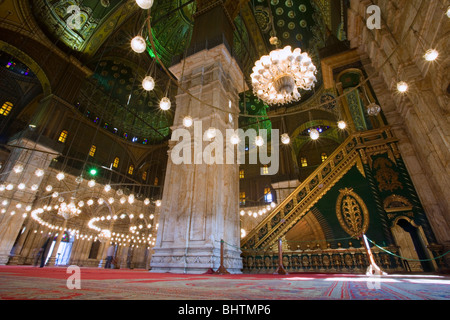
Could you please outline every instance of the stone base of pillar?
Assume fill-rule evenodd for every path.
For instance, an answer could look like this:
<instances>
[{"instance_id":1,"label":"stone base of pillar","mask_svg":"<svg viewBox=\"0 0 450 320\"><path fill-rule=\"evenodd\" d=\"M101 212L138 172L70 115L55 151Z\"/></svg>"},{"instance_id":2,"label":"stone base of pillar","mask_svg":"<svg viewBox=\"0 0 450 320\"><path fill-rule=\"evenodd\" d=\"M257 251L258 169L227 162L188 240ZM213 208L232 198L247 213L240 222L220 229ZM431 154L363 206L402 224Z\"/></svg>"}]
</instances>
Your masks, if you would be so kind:
<instances>
[{"instance_id":1,"label":"stone base of pillar","mask_svg":"<svg viewBox=\"0 0 450 320\"><path fill-rule=\"evenodd\" d=\"M5 254L0 254L0 265L7 265L10 259L10 256Z\"/></svg>"},{"instance_id":2,"label":"stone base of pillar","mask_svg":"<svg viewBox=\"0 0 450 320\"><path fill-rule=\"evenodd\" d=\"M48 260L47 264L45 265L48 266L55 266L56 264L56 258L50 257Z\"/></svg>"},{"instance_id":3,"label":"stone base of pillar","mask_svg":"<svg viewBox=\"0 0 450 320\"><path fill-rule=\"evenodd\" d=\"M151 269L150 272L155 273L195 274L202 274L219 269L220 265L220 249L218 248L211 249L199 248L189 248L188 250L184 249L155 249L155 252L152 257L150 265ZM240 252L233 250L225 250L224 259L224 265L228 272L232 274L242 274L243 267Z\"/></svg>"},{"instance_id":4,"label":"stone base of pillar","mask_svg":"<svg viewBox=\"0 0 450 320\"><path fill-rule=\"evenodd\" d=\"M19 255L12 255L14 256L10 256L9 260L8 265L21 265L25 264L23 262L24 259Z\"/></svg>"},{"instance_id":5,"label":"stone base of pillar","mask_svg":"<svg viewBox=\"0 0 450 320\"><path fill-rule=\"evenodd\" d=\"M439 271L446 274L450 274L450 253L443 257L443 259L444 265L442 266L441 267ZM450 243L447 242L444 244L443 253L450 251Z\"/></svg>"}]
</instances>

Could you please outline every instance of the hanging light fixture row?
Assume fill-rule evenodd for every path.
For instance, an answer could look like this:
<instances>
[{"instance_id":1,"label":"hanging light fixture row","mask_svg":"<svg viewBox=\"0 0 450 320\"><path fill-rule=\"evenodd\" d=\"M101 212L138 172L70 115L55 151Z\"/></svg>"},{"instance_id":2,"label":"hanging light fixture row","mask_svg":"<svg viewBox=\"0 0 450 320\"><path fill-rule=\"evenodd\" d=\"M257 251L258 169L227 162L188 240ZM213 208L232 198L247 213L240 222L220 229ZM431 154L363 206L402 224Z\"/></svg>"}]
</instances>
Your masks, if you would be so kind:
<instances>
[{"instance_id":1,"label":"hanging light fixture row","mask_svg":"<svg viewBox=\"0 0 450 320\"><path fill-rule=\"evenodd\" d=\"M301 100L301 95L299 90L311 90L317 81L316 76L318 70L306 52L302 52L300 48L293 49L289 46L284 47L286 48L273 50L269 55L261 57L255 64L251 76L254 94L265 103L269 105L278 105L290 103ZM131 42L132 50L138 53L142 53L146 51L147 45L145 39L141 36L136 36ZM146 76L142 83L144 90L151 91L155 89L155 79L151 76ZM367 111L370 116L377 116L381 111L381 107L375 103L370 103L367 108ZM150 9L154 5L154 0L136 0L137 5L144 10ZM439 55L438 51L434 49L429 49L424 56L426 61L435 61ZM170 110L171 106L170 100L167 96L160 100L160 108L164 111ZM401 93L406 93L409 88L408 84L403 81L397 82L397 90ZM183 124L187 129L193 125L193 118L187 115L183 120ZM291 141L289 135L285 133L281 137L281 142L287 145ZM264 140L259 135L255 140L255 145L259 147L264 146ZM311 129L310 136L312 140L317 140L319 137L317 130ZM341 120L337 124L339 129L344 130L347 126L345 122ZM276 37L272 37L271 43L278 46L280 43ZM236 144L240 143L238 137L231 137L231 143ZM216 135L209 129L208 136L212 138Z\"/></svg>"},{"instance_id":2,"label":"hanging light fixture row","mask_svg":"<svg viewBox=\"0 0 450 320\"><path fill-rule=\"evenodd\" d=\"M241 216L245 216L246 214L251 217L256 218L265 214L276 208L277 204L273 202L271 203L265 207L254 211L250 210L249 210L246 212L245 210L241 210L240 213Z\"/></svg>"}]
</instances>

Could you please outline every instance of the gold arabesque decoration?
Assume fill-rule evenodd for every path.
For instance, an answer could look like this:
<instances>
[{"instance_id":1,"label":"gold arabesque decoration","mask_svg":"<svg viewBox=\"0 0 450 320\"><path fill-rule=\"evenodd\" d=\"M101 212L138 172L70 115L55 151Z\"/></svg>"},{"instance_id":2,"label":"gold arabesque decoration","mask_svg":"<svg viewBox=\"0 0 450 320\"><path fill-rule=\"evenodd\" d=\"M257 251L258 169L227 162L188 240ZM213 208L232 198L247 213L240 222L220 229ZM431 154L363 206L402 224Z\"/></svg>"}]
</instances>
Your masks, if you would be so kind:
<instances>
[{"instance_id":1,"label":"gold arabesque decoration","mask_svg":"<svg viewBox=\"0 0 450 320\"><path fill-rule=\"evenodd\" d=\"M354 192L352 188L346 188L341 190L336 203L336 211L337 217L342 228L351 236L355 236L360 235L364 233L368 230L369 224L369 213L367 208L363 200Z\"/></svg>"}]
</instances>

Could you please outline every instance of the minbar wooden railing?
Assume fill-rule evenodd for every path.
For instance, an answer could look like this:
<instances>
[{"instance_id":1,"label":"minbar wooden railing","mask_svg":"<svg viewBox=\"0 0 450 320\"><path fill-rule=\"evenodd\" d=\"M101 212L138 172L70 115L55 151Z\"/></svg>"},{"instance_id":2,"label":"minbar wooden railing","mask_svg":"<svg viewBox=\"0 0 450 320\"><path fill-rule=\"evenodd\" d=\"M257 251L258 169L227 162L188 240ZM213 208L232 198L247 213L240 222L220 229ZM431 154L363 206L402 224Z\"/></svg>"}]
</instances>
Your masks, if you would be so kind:
<instances>
[{"instance_id":1,"label":"minbar wooden railing","mask_svg":"<svg viewBox=\"0 0 450 320\"><path fill-rule=\"evenodd\" d=\"M356 164L361 173L364 174L360 150L369 147L374 147L393 143L397 141L392 135L389 126L381 129L355 133L348 137L335 152L304 181L243 239L241 241L241 247L243 251L248 250L259 250L272 247L287 232L317 203L322 196L326 193Z\"/></svg>"}]
</instances>

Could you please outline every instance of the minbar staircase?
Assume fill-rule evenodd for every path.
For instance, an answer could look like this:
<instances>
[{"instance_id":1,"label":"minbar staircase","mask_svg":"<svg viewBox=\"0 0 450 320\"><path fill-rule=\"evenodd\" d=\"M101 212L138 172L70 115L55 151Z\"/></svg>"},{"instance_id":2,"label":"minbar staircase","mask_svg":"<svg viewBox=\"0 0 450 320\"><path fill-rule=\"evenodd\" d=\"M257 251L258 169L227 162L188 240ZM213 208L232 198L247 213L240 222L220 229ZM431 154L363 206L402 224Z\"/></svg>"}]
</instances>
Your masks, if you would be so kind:
<instances>
[{"instance_id":1,"label":"minbar staircase","mask_svg":"<svg viewBox=\"0 0 450 320\"><path fill-rule=\"evenodd\" d=\"M397 141L392 135L389 128L368 131L355 133L348 137L334 153L323 163L300 185L244 238L241 241L241 247L243 251L250 250L264 250L269 249L306 215L309 211L319 200L324 195L356 164L361 173L365 175L363 166L363 162L365 157L364 149L369 148L376 148L388 145Z\"/></svg>"}]
</instances>

